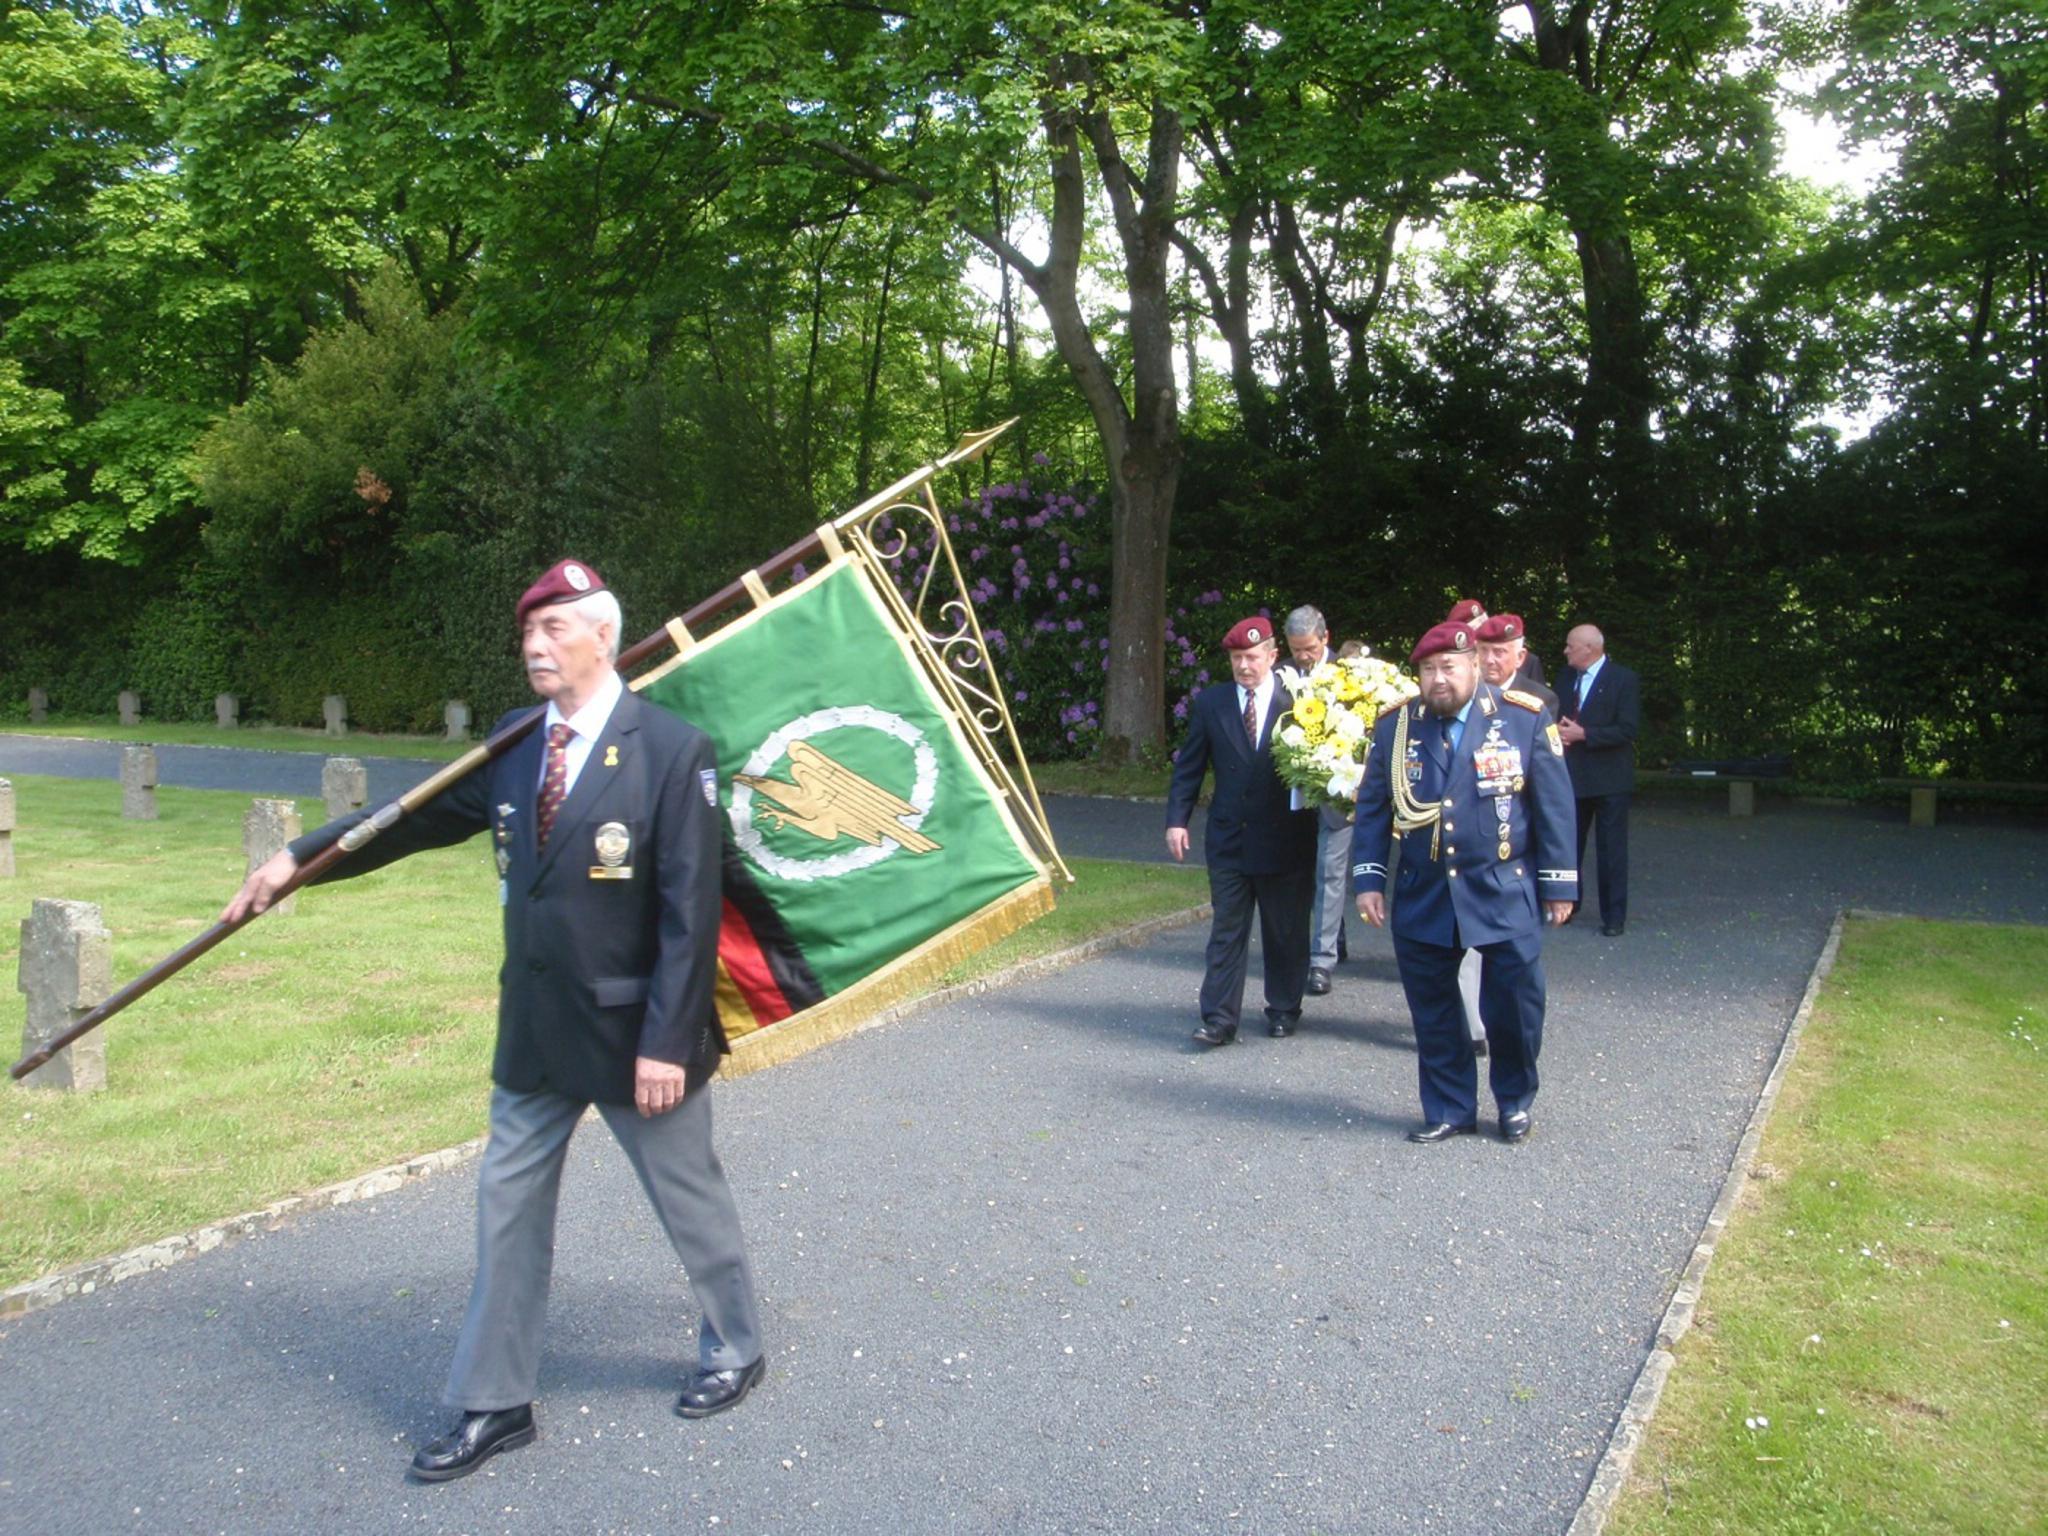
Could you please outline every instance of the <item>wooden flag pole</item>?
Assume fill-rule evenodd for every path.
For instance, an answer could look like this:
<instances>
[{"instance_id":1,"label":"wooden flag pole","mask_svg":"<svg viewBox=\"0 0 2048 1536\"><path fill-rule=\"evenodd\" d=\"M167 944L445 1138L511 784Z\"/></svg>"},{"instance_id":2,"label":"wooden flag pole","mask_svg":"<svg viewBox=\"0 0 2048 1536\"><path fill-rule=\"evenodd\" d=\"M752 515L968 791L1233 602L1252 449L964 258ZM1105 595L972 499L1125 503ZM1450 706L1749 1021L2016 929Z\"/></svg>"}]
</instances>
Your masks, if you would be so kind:
<instances>
[{"instance_id":1,"label":"wooden flag pole","mask_svg":"<svg viewBox=\"0 0 2048 1536\"><path fill-rule=\"evenodd\" d=\"M777 578L822 549L828 536L836 542L836 530L861 520L952 465L978 458L1015 422L1015 417L999 426L965 435L948 455L916 471L722 587L671 622L686 631L746 599L751 587ZM297 870L273 898L273 904L313 880L469 774L511 750L545 717L545 705L530 710L475 748L383 806ZM60 1034L13 1064L9 1075L17 1081L46 1064L58 1053L200 958L260 914L253 912L217 923L98 1004ZM677 642L667 625L622 652L616 664L621 674Z\"/></svg>"}]
</instances>

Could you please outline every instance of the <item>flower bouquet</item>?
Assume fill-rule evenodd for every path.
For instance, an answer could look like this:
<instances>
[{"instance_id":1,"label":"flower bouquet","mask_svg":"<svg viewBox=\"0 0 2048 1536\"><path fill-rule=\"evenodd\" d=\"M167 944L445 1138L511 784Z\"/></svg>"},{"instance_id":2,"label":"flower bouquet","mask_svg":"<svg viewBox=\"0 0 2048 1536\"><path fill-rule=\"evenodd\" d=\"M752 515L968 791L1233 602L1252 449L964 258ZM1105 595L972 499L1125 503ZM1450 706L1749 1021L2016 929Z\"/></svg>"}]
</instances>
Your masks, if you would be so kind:
<instances>
[{"instance_id":1,"label":"flower bouquet","mask_svg":"<svg viewBox=\"0 0 2048 1536\"><path fill-rule=\"evenodd\" d=\"M1292 706L1279 723L1272 749L1276 769L1285 784L1300 791L1309 804L1339 803L1346 806L1355 801L1373 726L1383 711L1401 706L1420 692L1417 684L1392 663L1363 654L1320 663L1305 675L1289 670L1280 677L1292 694Z\"/></svg>"}]
</instances>

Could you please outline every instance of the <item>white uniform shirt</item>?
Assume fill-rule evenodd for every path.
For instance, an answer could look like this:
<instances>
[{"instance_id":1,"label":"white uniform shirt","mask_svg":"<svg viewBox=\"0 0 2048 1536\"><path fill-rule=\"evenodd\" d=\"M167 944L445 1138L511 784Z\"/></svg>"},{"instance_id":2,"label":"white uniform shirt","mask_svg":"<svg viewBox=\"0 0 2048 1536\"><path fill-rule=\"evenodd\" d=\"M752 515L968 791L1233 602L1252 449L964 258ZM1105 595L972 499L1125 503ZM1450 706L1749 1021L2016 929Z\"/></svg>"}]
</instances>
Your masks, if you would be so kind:
<instances>
[{"instance_id":1,"label":"white uniform shirt","mask_svg":"<svg viewBox=\"0 0 2048 1536\"><path fill-rule=\"evenodd\" d=\"M567 723L573 733L564 749L565 767L564 799L572 792L583 767L624 692L624 685L615 669L608 672L591 699L572 715L564 718L553 700L549 701L543 726L543 735L557 723ZM543 749L540 779L545 780L547 752Z\"/></svg>"}]
</instances>

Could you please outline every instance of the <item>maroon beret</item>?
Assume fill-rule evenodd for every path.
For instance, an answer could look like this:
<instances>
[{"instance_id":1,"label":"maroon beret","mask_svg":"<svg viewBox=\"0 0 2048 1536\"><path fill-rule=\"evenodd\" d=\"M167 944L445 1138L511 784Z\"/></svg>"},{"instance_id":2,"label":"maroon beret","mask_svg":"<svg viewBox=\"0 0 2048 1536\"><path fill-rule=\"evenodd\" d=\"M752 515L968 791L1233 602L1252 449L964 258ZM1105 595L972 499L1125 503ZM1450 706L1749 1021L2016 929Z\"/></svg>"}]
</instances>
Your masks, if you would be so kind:
<instances>
[{"instance_id":1,"label":"maroon beret","mask_svg":"<svg viewBox=\"0 0 2048 1536\"><path fill-rule=\"evenodd\" d=\"M1411 654L1411 664L1420 662L1430 656L1446 652L1472 654L1475 644L1473 631L1465 624L1446 621L1430 629L1418 642Z\"/></svg>"},{"instance_id":2,"label":"maroon beret","mask_svg":"<svg viewBox=\"0 0 2048 1536\"><path fill-rule=\"evenodd\" d=\"M522 628L529 613L536 608L574 601L605 588L605 583L593 567L573 559L564 559L553 566L522 594L516 606L516 623Z\"/></svg>"},{"instance_id":3,"label":"maroon beret","mask_svg":"<svg viewBox=\"0 0 2048 1536\"><path fill-rule=\"evenodd\" d=\"M1511 614L1498 614L1490 617L1476 628L1476 637L1480 642L1493 643L1506 642L1525 638L1526 628L1520 616Z\"/></svg>"},{"instance_id":4,"label":"maroon beret","mask_svg":"<svg viewBox=\"0 0 2048 1536\"><path fill-rule=\"evenodd\" d=\"M1228 631L1221 642L1226 650L1243 650L1276 639L1275 630L1271 621L1263 617L1250 617L1241 620Z\"/></svg>"},{"instance_id":5,"label":"maroon beret","mask_svg":"<svg viewBox=\"0 0 2048 1536\"><path fill-rule=\"evenodd\" d=\"M1472 626L1479 624L1487 618L1487 611L1479 601L1474 599L1463 599L1454 604L1445 617L1444 623Z\"/></svg>"}]
</instances>

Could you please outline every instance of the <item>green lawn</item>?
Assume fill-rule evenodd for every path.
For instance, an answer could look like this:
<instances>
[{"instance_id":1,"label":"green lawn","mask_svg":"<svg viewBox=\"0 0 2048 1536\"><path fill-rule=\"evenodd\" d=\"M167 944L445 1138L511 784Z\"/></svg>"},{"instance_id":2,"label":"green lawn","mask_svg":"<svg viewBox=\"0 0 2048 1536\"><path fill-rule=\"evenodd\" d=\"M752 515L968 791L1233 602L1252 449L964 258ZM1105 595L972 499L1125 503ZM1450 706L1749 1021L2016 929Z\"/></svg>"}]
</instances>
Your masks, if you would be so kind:
<instances>
[{"instance_id":1,"label":"green lawn","mask_svg":"<svg viewBox=\"0 0 2048 1536\"><path fill-rule=\"evenodd\" d=\"M300 892L295 914L263 918L107 1024L109 1090L84 1097L31 1090L8 1081L0 1106L0 1285L11 1284L482 1133L499 953L494 876L486 844L479 839L337 887ZM15 976L20 923L36 895L96 901L113 931L115 984L126 981L209 925L240 881L242 795L163 788L157 823L122 822L115 784L19 776L18 879L0 883L0 972ZM958 969L954 981L1207 899L1199 872L1080 861L1057 911ZM21 1004L10 983L6 1061L18 1057Z\"/></svg>"},{"instance_id":2,"label":"green lawn","mask_svg":"<svg viewBox=\"0 0 2048 1536\"><path fill-rule=\"evenodd\" d=\"M1705 1295L1609 1531L1615 1533L2019 1532L2048 1530L2048 1124L2048 930L1887 921L1853 923L1785 1082L1754 1172L1710 1270Z\"/></svg>"},{"instance_id":3,"label":"green lawn","mask_svg":"<svg viewBox=\"0 0 2048 1536\"><path fill-rule=\"evenodd\" d=\"M223 746L327 755L379 756L450 761L478 743L450 743L437 736L353 732L330 738L321 729L252 724L226 730L205 723L146 720L136 727L125 727L99 719L58 721L35 724L20 722L0 723L0 733L6 733L165 745ZM473 727L473 735L492 723L484 720Z\"/></svg>"},{"instance_id":4,"label":"green lawn","mask_svg":"<svg viewBox=\"0 0 2048 1536\"><path fill-rule=\"evenodd\" d=\"M1170 766L1139 764L1110 765L1090 759L1034 763L1032 769L1034 781L1042 794L1103 796L1161 801L1165 800L1171 773Z\"/></svg>"}]
</instances>

